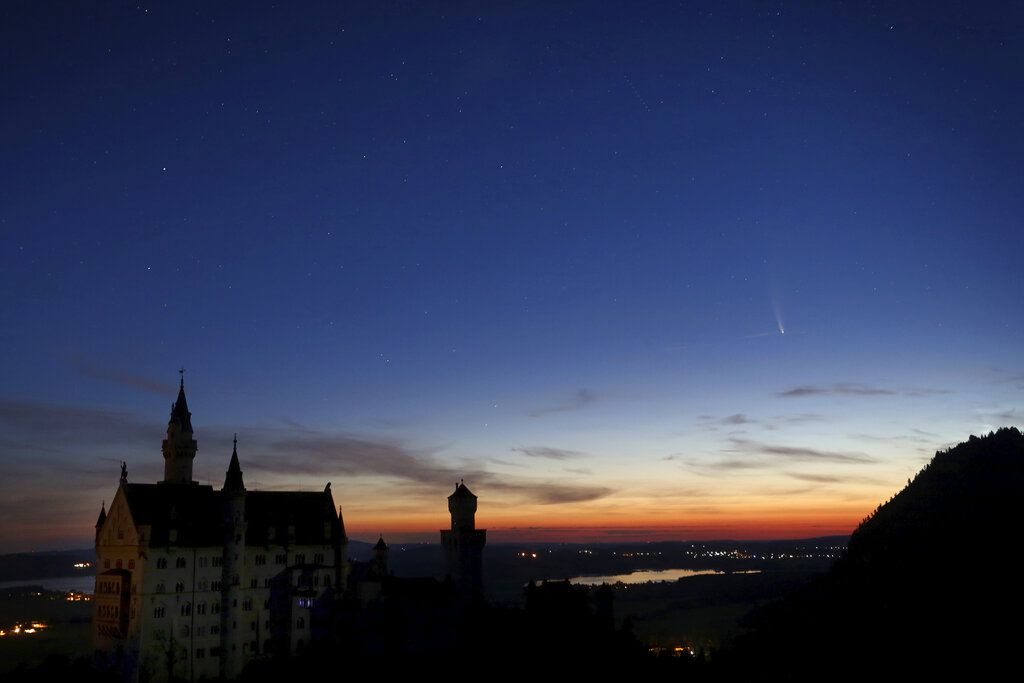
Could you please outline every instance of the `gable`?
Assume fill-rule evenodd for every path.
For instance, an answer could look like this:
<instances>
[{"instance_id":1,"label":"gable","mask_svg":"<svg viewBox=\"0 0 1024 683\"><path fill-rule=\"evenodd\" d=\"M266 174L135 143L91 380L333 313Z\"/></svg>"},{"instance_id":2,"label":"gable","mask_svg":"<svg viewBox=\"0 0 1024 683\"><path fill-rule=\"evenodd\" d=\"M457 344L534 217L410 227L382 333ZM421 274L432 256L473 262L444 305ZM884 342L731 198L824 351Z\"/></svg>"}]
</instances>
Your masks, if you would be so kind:
<instances>
[{"instance_id":1,"label":"gable","mask_svg":"<svg viewBox=\"0 0 1024 683\"><path fill-rule=\"evenodd\" d=\"M139 545L139 532L130 508L124 494L124 486L119 486L98 536L97 542L98 546L112 546Z\"/></svg>"}]
</instances>

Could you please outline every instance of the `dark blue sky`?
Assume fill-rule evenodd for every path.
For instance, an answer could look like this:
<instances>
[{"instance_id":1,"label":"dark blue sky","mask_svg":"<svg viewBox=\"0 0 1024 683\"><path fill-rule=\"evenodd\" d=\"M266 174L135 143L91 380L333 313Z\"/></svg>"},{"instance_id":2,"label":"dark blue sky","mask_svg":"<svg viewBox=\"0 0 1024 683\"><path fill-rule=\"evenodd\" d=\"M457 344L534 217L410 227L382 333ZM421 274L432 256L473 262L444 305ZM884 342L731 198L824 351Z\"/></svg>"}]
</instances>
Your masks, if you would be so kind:
<instances>
[{"instance_id":1,"label":"dark blue sky","mask_svg":"<svg viewBox=\"0 0 1024 683\"><path fill-rule=\"evenodd\" d=\"M1020 419L1024 337L1021 218L1024 214L1024 11L1007 3L412 3L77 3L13 2L1 7L0 226L5 263L0 273L0 465L11 471L0 492L16 522L0 533L0 550L85 540L100 499L112 497L122 457L141 481L159 478L161 430L182 363L200 446L199 473L219 484L233 431L238 431L243 465L265 486L333 486L357 528L435 529L450 478L468 471L495 526L680 528L710 534L770 513L784 520L828 518L832 530L857 521L939 446ZM47 498L55 469L67 496L43 524L23 511Z\"/></svg>"}]
</instances>

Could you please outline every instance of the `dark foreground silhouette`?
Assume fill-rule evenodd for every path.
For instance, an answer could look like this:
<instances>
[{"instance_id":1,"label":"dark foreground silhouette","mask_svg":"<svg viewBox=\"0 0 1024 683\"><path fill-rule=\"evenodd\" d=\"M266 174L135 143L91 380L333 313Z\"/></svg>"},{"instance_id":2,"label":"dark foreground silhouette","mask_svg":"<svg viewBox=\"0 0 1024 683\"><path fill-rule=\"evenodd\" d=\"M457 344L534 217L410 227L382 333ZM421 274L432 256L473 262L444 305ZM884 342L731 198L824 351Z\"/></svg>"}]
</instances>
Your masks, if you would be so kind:
<instances>
[{"instance_id":1,"label":"dark foreground silhouette","mask_svg":"<svg viewBox=\"0 0 1024 683\"><path fill-rule=\"evenodd\" d=\"M1015 555L1024 516L1024 437L1016 428L1005 428L985 436L971 439L937 455L899 493L876 509L852 534L847 554L827 574L773 606L752 615L753 632L739 641L727 658L730 677L743 679L800 680L820 679L830 673L844 677L938 674L942 680L956 672L983 672L1016 661L1023 592Z\"/></svg>"},{"instance_id":2,"label":"dark foreground silhouette","mask_svg":"<svg viewBox=\"0 0 1024 683\"><path fill-rule=\"evenodd\" d=\"M851 537L847 553L827 573L748 617L749 632L710 659L656 657L633 635L628 622L616 628L612 590L589 591L562 581L527 587L522 607L494 605L460 595L450 582L383 576L372 600L349 594L317 618L320 636L303 657L262 659L245 669L243 681L277 681L355 671L443 671L470 666L546 680L567 673L672 673L684 680L783 680L936 678L984 677L986 673L1015 664L1023 591L1015 562L1024 502L1024 436L1016 428L1006 428L939 453L905 488L866 518ZM90 668L89 662L56 659L34 668L18 670L9 680L111 680L110 674Z\"/></svg>"}]
</instances>

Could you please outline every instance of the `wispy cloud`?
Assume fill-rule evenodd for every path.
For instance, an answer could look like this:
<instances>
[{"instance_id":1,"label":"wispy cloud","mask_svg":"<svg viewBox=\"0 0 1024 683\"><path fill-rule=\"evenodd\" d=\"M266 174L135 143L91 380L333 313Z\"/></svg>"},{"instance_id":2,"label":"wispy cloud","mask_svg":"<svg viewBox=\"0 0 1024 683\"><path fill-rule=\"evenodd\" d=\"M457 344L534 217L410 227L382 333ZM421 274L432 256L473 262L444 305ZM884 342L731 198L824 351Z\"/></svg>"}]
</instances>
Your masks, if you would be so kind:
<instances>
[{"instance_id":1,"label":"wispy cloud","mask_svg":"<svg viewBox=\"0 0 1024 683\"><path fill-rule=\"evenodd\" d=\"M780 397L792 398L829 395L848 396L906 396L915 397L948 394L949 391L940 389L907 387L897 388L890 388L854 383L838 383L830 385L801 385L778 393Z\"/></svg>"},{"instance_id":2,"label":"wispy cloud","mask_svg":"<svg viewBox=\"0 0 1024 683\"><path fill-rule=\"evenodd\" d=\"M881 483L879 479L871 477L855 476L836 474L803 473L795 472L788 472L786 476L802 481L825 484L830 483L850 483L873 484Z\"/></svg>"},{"instance_id":3,"label":"wispy cloud","mask_svg":"<svg viewBox=\"0 0 1024 683\"><path fill-rule=\"evenodd\" d=\"M113 367L80 357L76 357L71 361L74 368L78 373L84 376L133 388L163 396L173 397L177 389L174 383L165 382L120 368Z\"/></svg>"},{"instance_id":4,"label":"wispy cloud","mask_svg":"<svg viewBox=\"0 0 1024 683\"><path fill-rule=\"evenodd\" d=\"M530 416L536 418L558 413L575 411L590 405L599 400L599 395L595 392L586 388L580 388L572 397L563 403L534 410L529 413Z\"/></svg>"},{"instance_id":5,"label":"wispy cloud","mask_svg":"<svg viewBox=\"0 0 1024 683\"><path fill-rule=\"evenodd\" d=\"M239 451L247 478L267 479L272 487L280 478L325 480L344 477L380 477L403 483L424 494L433 493L464 477L489 490L505 492L524 502L551 504L596 500L613 494L613 488L574 484L491 472L479 466L459 467L439 460L437 449L412 447L400 441L342 432L321 431L302 425L279 422L280 427L208 426L199 437L201 452L209 454L195 464L203 471L221 472L231 448L227 435L237 430L240 436ZM0 439L14 452L35 453L42 449L54 452L50 460L72 457L65 470L90 480L98 476L108 477L102 461L129 449L156 453L151 462L128 462L134 480L136 471L145 479L157 476L161 466L158 447L165 429L161 423L141 421L127 412L0 399ZM82 446L87 446L91 455L85 461L80 454Z\"/></svg>"},{"instance_id":6,"label":"wispy cloud","mask_svg":"<svg viewBox=\"0 0 1024 683\"><path fill-rule=\"evenodd\" d=\"M514 447L511 450L533 458L540 458L558 460L572 459L585 457L587 455L580 451L571 450L549 447Z\"/></svg>"},{"instance_id":7,"label":"wispy cloud","mask_svg":"<svg viewBox=\"0 0 1024 683\"><path fill-rule=\"evenodd\" d=\"M742 413L736 413L728 416L702 415L698 416L698 420L705 424L726 425L724 426L735 425L755 424L758 421Z\"/></svg>"},{"instance_id":8,"label":"wispy cloud","mask_svg":"<svg viewBox=\"0 0 1024 683\"><path fill-rule=\"evenodd\" d=\"M763 455L785 459L824 462L849 463L871 463L876 461L864 453L830 451L804 447L786 446L762 443L757 441L739 438L730 438L729 442L734 446L726 451Z\"/></svg>"},{"instance_id":9,"label":"wispy cloud","mask_svg":"<svg viewBox=\"0 0 1024 683\"><path fill-rule=\"evenodd\" d=\"M121 446L127 444L151 444L154 438L159 440L163 431L158 422L144 422L125 412L16 400L0 399L0 436L12 444L19 442L30 445L31 449L59 450L61 446L109 444Z\"/></svg>"}]
</instances>

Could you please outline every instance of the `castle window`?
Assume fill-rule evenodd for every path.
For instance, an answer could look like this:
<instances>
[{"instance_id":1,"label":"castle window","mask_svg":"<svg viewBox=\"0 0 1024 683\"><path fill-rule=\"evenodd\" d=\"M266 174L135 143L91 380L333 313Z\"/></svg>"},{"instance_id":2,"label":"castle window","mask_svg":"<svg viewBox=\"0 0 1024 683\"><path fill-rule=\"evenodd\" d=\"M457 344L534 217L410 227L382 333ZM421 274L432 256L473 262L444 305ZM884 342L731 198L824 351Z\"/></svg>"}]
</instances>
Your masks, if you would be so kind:
<instances>
[{"instance_id":1,"label":"castle window","mask_svg":"<svg viewBox=\"0 0 1024 683\"><path fill-rule=\"evenodd\" d=\"M201 659L205 658L205 648L197 648L195 652L195 655L196 659Z\"/></svg>"},{"instance_id":2,"label":"castle window","mask_svg":"<svg viewBox=\"0 0 1024 683\"><path fill-rule=\"evenodd\" d=\"M303 554L296 554L295 559L295 563L301 565L301 564L305 564L305 555Z\"/></svg>"},{"instance_id":3,"label":"castle window","mask_svg":"<svg viewBox=\"0 0 1024 683\"><path fill-rule=\"evenodd\" d=\"M187 603L182 604L180 612L181 612L181 616L187 616L191 615L191 603L185 602Z\"/></svg>"},{"instance_id":4,"label":"castle window","mask_svg":"<svg viewBox=\"0 0 1024 683\"><path fill-rule=\"evenodd\" d=\"M180 557L176 559L176 565L175 563L176 568L185 568L186 566L186 558L182 557Z\"/></svg>"},{"instance_id":5,"label":"castle window","mask_svg":"<svg viewBox=\"0 0 1024 683\"><path fill-rule=\"evenodd\" d=\"M131 558L128 562L128 568L132 570L136 569L135 568L135 560Z\"/></svg>"},{"instance_id":6,"label":"castle window","mask_svg":"<svg viewBox=\"0 0 1024 683\"><path fill-rule=\"evenodd\" d=\"M181 636L186 637L190 634L190 630L188 625L184 625L181 630Z\"/></svg>"},{"instance_id":7,"label":"castle window","mask_svg":"<svg viewBox=\"0 0 1024 683\"><path fill-rule=\"evenodd\" d=\"M186 585L182 582L177 582L175 586L175 590L179 593L184 592L185 586Z\"/></svg>"},{"instance_id":8,"label":"castle window","mask_svg":"<svg viewBox=\"0 0 1024 683\"><path fill-rule=\"evenodd\" d=\"M156 567L159 569L165 569L167 566L167 559L165 558L158 558L157 560Z\"/></svg>"},{"instance_id":9,"label":"castle window","mask_svg":"<svg viewBox=\"0 0 1024 683\"><path fill-rule=\"evenodd\" d=\"M324 576L324 586L328 588L331 584L331 578L329 574L325 575Z\"/></svg>"},{"instance_id":10,"label":"castle window","mask_svg":"<svg viewBox=\"0 0 1024 683\"><path fill-rule=\"evenodd\" d=\"M204 615L206 614L206 603L199 603L197 606L197 614Z\"/></svg>"},{"instance_id":11,"label":"castle window","mask_svg":"<svg viewBox=\"0 0 1024 683\"><path fill-rule=\"evenodd\" d=\"M287 558L285 554L278 554L275 558L276 564L283 565L287 564Z\"/></svg>"},{"instance_id":12,"label":"castle window","mask_svg":"<svg viewBox=\"0 0 1024 683\"><path fill-rule=\"evenodd\" d=\"M116 562L116 567L117 569L121 569L123 566L123 562L121 559L117 559Z\"/></svg>"},{"instance_id":13,"label":"castle window","mask_svg":"<svg viewBox=\"0 0 1024 683\"><path fill-rule=\"evenodd\" d=\"M252 631L256 631L257 622L256 621L252 621L254 622L251 622L251 629Z\"/></svg>"},{"instance_id":14,"label":"castle window","mask_svg":"<svg viewBox=\"0 0 1024 683\"><path fill-rule=\"evenodd\" d=\"M246 611L251 611L253 606L253 602L251 598L243 601L243 609Z\"/></svg>"},{"instance_id":15,"label":"castle window","mask_svg":"<svg viewBox=\"0 0 1024 683\"><path fill-rule=\"evenodd\" d=\"M213 635L219 634L220 630L220 626L217 624L215 624L210 626L210 634Z\"/></svg>"},{"instance_id":16,"label":"castle window","mask_svg":"<svg viewBox=\"0 0 1024 683\"><path fill-rule=\"evenodd\" d=\"M253 577L250 581L250 588L254 589L258 587L258 579L254 578Z\"/></svg>"},{"instance_id":17,"label":"castle window","mask_svg":"<svg viewBox=\"0 0 1024 683\"><path fill-rule=\"evenodd\" d=\"M208 566L208 562L209 558L205 556L202 556L198 558L198 565L200 568L204 568Z\"/></svg>"},{"instance_id":18,"label":"castle window","mask_svg":"<svg viewBox=\"0 0 1024 683\"><path fill-rule=\"evenodd\" d=\"M299 617L297 620L296 624L297 628L302 629L306 628L305 627L305 620L303 617Z\"/></svg>"},{"instance_id":19,"label":"castle window","mask_svg":"<svg viewBox=\"0 0 1024 683\"><path fill-rule=\"evenodd\" d=\"M318 554L314 554L314 564L323 564L324 562L324 557L323 553L316 553Z\"/></svg>"},{"instance_id":20,"label":"castle window","mask_svg":"<svg viewBox=\"0 0 1024 683\"><path fill-rule=\"evenodd\" d=\"M155 590L156 593L164 593L165 591L165 584L161 582L156 585Z\"/></svg>"},{"instance_id":21,"label":"castle window","mask_svg":"<svg viewBox=\"0 0 1024 683\"><path fill-rule=\"evenodd\" d=\"M212 566L217 567L218 567L222 566L223 560L224 559L220 556L214 556L212 559Z\"/></svg>"}]
</instances>

